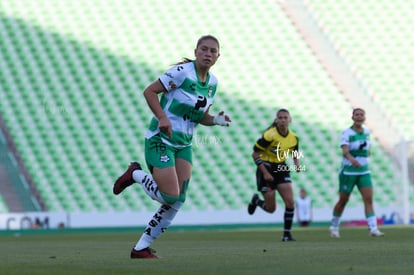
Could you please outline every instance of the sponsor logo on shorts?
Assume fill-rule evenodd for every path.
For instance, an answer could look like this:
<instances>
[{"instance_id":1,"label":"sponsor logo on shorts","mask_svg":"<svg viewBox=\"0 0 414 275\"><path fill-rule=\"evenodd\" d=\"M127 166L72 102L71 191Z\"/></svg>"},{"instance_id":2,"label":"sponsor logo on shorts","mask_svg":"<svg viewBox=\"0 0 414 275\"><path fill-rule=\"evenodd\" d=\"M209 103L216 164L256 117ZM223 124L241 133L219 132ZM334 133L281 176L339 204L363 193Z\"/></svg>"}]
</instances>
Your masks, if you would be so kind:
<instances>
[{"instance_id":1,"label":"sponsor logo on shorts","mask_svg":"<svg viewBox=\"0 0 414 275\"><path fill-rule=\"evenodd\" d=\"M165 163L169 161L171 159L167 156L169 155L162 154L160 157L160 161L162 162L166 162Z\"/></svg>"}]
</instances>

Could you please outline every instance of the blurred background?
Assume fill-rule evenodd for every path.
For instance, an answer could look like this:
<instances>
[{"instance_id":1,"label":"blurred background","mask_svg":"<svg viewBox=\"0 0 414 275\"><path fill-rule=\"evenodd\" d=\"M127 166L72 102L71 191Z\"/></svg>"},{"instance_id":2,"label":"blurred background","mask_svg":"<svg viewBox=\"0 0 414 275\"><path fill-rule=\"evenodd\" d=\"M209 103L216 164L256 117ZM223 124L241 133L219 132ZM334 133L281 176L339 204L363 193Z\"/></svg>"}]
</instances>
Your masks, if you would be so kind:
<instances>
[{"instance_id":1,"label":"blurred background","mask_svg":"<svg viewBox=\"0 0 414 275\"><path fill-rule=\"evenodd\" d=\"M194 142L194 168L186 203L180 213L182 220L192 219L193 223L250 223L268 221L281 222L283 202L277 198L280 207L277 215L247 215L246 207L256 189L255 178L255 165L250 156L254 142L273 121L278 108L288 108L293 118L291 128L300 138L301 161L306 171L292 174L296 197L300 188L306 189L313 202L314 220L327 221L337 198L337 175L341 158L339 139L341 131L352 125L351 114L353 107L363 107L367 112L366 126L372 130L372 174L375 187L375 202L378 217L397 216L396 222L409 223L413 205L414 159L414 117L411 112L414 99L414 16L414 1L398 0L357 0L347 1L325 0L258 1L140 0L17 0L2 2L0 11L0 228L8 228L22 217L29 217L29 223L33 222L33 217L61 215L50 227L60 226L64 214L66 226L88 226L88 221L96 219L94 226L118 224L115 217L122 217L126 226L148 221L137 221L142 213L151 213L159 207L136 185L117 197L112 194L113 181L126 169L130 161L144 162L144 132L152 115L142 94L143 89L182 57L193 58L197 39L209 33L219 38L221 56L211 71L219 78L219 89L211 113L225 110L233 119L231 127L198 127ZM361 196L355 191L349 203L348 218L363 217ZM81 215L84 220L75 225L76 215Z\"/></svg>"}]
</instances>

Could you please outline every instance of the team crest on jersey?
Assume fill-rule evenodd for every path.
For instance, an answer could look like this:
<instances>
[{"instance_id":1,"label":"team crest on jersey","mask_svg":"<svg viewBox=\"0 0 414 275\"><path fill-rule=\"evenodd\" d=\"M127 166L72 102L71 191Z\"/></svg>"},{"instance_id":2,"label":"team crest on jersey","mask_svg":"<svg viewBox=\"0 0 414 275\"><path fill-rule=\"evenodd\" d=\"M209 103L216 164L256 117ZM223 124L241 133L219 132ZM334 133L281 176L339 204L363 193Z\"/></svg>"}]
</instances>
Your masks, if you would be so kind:
<instances>
[{"instance_id":1,"label":"team crest on jersey","mask_svg":"<svg viewBox=\"0 0 414 275\"><path fill-rule=\"evenodd\" d=\"M161 154L160 159L161 162L165 162L165 163L169 161L171 159L167 156L169 155L163 154Z\"/></svg>"},{"instance_id":2,"label":"team crest on jersey","mask_svg":"<svg viewBox=\"0 0 414 275\"><path fill-rule=\"evenodd\" d=\"M171 80L171 82L170 80L168 84L171 89L174 89L178 86L174 83L175 82Z\"/></svg>"},{"instance_id":3,"label":"team crest on jersey","mask_svg":"<svg viewBox=\"0 0 414 275\"><path fill-rule=\"evenodd\" d=\"M212 96L213 88L212 86L209 86L208 95L208 97L211 97Z\"/></svg>"}]
</instances>

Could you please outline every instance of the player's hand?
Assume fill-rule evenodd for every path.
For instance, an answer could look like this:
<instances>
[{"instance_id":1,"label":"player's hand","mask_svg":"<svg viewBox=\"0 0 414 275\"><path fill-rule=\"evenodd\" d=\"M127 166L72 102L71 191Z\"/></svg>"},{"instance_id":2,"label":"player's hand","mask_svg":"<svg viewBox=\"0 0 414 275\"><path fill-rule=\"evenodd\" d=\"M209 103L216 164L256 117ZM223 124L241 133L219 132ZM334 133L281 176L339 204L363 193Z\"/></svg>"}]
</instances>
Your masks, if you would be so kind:
<instances>
[{"instance_id":1,"label":"player's hand","mask_svg":"<svg viewBox=\"0 0 414 275\"><path fill-rule=\"evenodd\" d=\"M264 173L263 176L265 181L268 182L273 182L274 180L273 176L269 173Z\"/></svg>"},{"instance_id":2,"label":"player's hand","mask_svg":"<svg viewBox=\"0 0 414 275\"><path fill-rule=\"evenodd\" d=\"M170 120L165 116L166 117L161 117L159 120L159 126L158 126L160 130L161 131L167 134L170 139L172 138L172 128Z\"/></svg>"},{"instance_id":3,"label":"player's hand","mask_svg":"<svg viewBox=\"0 0 414 275\"><path fill-rule=\"evenodd\" d=\"M358 167L356 168L361 167L361 164L355 159L353 159L351 162L353 167Z\"/></svg>"},{"instance_id":4,"label":"player's hand","mask_svg":"<svg viewBox=\"0 0 414 275\"><path fill-rule=\"evenodd\" d=\"M229 126L231 122L231 120L229 116L224 114L224 111L221 111L214 117L213 122L216 125L225 126Z\"/></svg>"}]
</instances>

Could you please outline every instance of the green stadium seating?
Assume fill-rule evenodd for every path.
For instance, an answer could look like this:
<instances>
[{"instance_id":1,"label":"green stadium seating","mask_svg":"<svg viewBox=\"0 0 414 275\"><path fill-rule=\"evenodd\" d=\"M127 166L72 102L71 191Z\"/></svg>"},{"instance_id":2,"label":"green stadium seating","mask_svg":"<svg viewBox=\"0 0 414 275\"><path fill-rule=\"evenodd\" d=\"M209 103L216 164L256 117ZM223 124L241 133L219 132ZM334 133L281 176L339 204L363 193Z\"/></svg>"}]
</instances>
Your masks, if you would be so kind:
<instances>
[{"instance_id":1,"label":"green stadium seating","mask_svg":"<svg viewBox=\"0 0 414 275\"><path fill-rule=\"evenodd\" d=\"M3 197L1 195L0 198L0 213L4 213L8 212L8 208L5 202L4 201Z\"/></svg>"},{"instance_id":2,"label":"green stadium seating","mask_svg":"<svg viewBox=\"0 0 414 275\"><path fill-rule=\"evenodd\" d=\"M405 134L408 139L414 139L414 131L413 127L414 119L407 104L414 101L414 95L412 91L413 81L411 74L414 68L413 55L409 54L412 50L412 28L414 21L412 14L414 7L414 2L402 0L390 1L378 1L374 0L360 1L342 1L308 0L308 6L328 35L333 37L332 41L349 63L357 76L363 81L375 102L384 109L391 119Z\"/></svg>"},{"instance_id":3,"label":"green stadium seating","mask_svg":"<svg viewBox=\"0 0 414 275\"><path fill-rule=\"evenodd\" d=\"M165 27L176 21L175 14L186 14L195 18L207 10L193 10L194 3L189 1L174 1L175 5L165 5L144 1L134 5L127 1L107 1L116 8L114 13L97 4L93 14L82 9L83 4L65 1L66 5L20 5L12 1L1 15L0 28L4 37L0 43L0 89L6 91L0 99L0 111L30 174L49 210L54 211L140 211L154 209L154 203L135 185L116 198L112 193L112 183L133 159L144 164L144 145L143 134L151 116L142 94L143 89L182 56L191 56L195 39L203 33L216 32L221 42L221 56L213 71L220 79L219 94L211 112L224 110L232 116L233 124L230 128L199 127L194 148L194 169L184 210L243 209L256 189L255 167L250 155L253 144L265 128L270 125L278 108L288 108L293 116L292 129L299 135L304 156L302 162L307 168L306 172L292 175L296 189L303 185L314 200L314 207L332 207L337 198L337 174L340 158L338 143L341 130L349 125L351 108L344 97L327 76L278 5L272 2L230 1L213 1L222 7L208 22L210 27L194 23L181 30ZM412 86L412 81L404 81L397 72L393 74L394 83L387 84L388 89L382 89L383 81L376 80L387 73L368 61L372 59L350 52L360 38L342 22L354 7L353 1L339 4L329 1L309 0L312 10L323 23L332 22L328 30L354 64L376 67L375 73L362 67L357 70L373 89L381 102L404 128L413 123L412 116L405 121L401 119L409 109L400 107L414 98L409 97L394 105L386 97L390 89L401 91ZM393 161L374 139L372 168L379 205L388 205L396 199L392 187L399 181L389 164ZM363 10L372 18L378 15L367 8L375 3L368 1ZM343 41L351 37L354 44L343 45ZM360 200L351 200L350 205L359 204ZM115 29L120 25L125 24L129 28ZM381 56L380 48L373 56ZM97 15L102 23L93 20ZM136 21L137 14L143 17Z\"/></svg>"}]
</instances>

